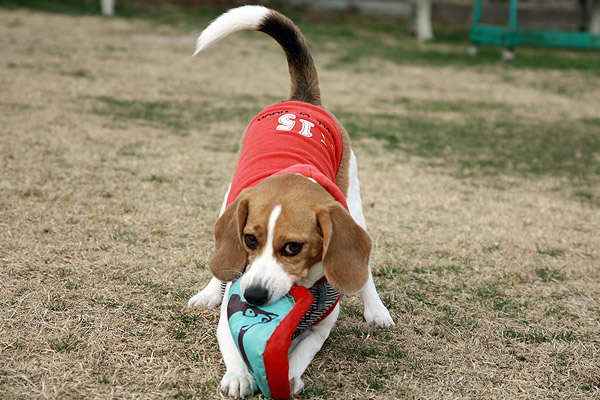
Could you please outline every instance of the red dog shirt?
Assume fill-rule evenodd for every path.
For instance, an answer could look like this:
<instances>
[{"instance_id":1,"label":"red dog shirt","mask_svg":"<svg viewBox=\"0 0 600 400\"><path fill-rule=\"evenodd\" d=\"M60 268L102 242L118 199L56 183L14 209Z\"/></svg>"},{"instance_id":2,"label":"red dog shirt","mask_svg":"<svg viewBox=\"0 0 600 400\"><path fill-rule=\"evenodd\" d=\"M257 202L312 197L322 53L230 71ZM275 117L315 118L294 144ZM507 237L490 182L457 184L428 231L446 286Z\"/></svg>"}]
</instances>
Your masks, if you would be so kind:
<instances>
[{"instance_id":1,"label":"red dog shirt","mask_svg":"<svg viewBox=\"0 0 600 400\"><path fill-rule=\"evenodd\" d=\"M296 173L313 179L327 190L339 202L348 210L345 198L335 183L335 178L341 162L343 146L341 134L333 117L326 111L312 104L295 101L287 101L270 106L257 115L250 124L245 137L238 167L232 182L227 202L228 207L244 189L254 187L268 177L285 173Z\"/></svg>"}]
</instances>

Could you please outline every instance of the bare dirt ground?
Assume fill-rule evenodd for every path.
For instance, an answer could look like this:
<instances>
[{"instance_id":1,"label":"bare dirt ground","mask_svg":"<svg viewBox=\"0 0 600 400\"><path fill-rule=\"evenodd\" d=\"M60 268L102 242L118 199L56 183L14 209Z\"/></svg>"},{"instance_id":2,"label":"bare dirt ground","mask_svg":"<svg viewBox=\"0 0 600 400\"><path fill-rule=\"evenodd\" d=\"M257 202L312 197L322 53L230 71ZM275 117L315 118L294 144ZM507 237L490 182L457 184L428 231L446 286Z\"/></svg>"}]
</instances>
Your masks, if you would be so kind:
<instances>
[{"instance_id":1,"label":"bare dirt ground","mask_svg":"<svg viewBox=\"0 0 600 400\"><path fill-rule=\"evenodd\" d=\"M274 42L258 33L240 34L192 60L195 37L201 30L144 20L74 16L1 9L0 20L0 384L2 398L220 398L219 382L224 370L215 336L217 309L187 309L187 299L211 279L206 264L213 246L213 226L231 171L240 132L256 111L285 97L290 86L283 54ZM600 398L600 187L598 177L600 154L594 144L574 151L557 173L521 173L529 158L514 160L514 168L491 173L483 166L467 168L463 158L451 158L456 148L443 148L436 157L406 150L395 142L367 133L354 134L367 219L374 245L372 260L376 283L398 326L385 330L365 326L359 297L344 297L342 315L327 343L304 375L306 387L298 398L362 399L429 398ZM598 113L600 76L575 70L506 69L500 66L422 65L372 59L343 64L334 50L343 44L339 37L314 47L325 106L351 126L369 127L410 119L414 124L435 120L440 130L490 124L519 128L528 133L564 127L589 138L600 135ZM469 154L474 163L502 152L502 143L492 151ZM541 156L560 153L560 148L548 148ZM377 41L401 40L380 34Z\"/></svg>"}]
</instances>

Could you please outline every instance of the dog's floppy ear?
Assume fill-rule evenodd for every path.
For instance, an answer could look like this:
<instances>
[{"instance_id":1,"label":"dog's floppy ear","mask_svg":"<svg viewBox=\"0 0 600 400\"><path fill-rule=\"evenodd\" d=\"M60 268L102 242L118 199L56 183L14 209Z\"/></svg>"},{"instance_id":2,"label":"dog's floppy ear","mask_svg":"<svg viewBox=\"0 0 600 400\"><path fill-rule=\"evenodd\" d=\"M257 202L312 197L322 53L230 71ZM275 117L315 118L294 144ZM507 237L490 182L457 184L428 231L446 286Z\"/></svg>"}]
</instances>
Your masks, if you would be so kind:
<instances>
[{"instance_id":1,"label":"dog's floppy ear","mask_svg":"<svg viewBox=\"0 0 600 400\"><path fill-rule=\"evenodd\" d=\"M361 289L368 280L368 268L371 246L371 240L367 233L353 219L345 208L340 203L336 202L329 206L321 208L317 211L317 219L323 235L323 252L322 263L325 275L328 281L335 289L345 293L352 293Z\"/></svg>"},{"instance_id":2,"label":"dog's floppy ear","mask_svg":"<svg viewBox=\"0 0 600 400\"><path fill-rule=\"evenodd\" d=\"M223 214L217 221L215 227L215 249L209 264L210 270L215 277L223 281L230 281L239 277L242 273L245 267L247 260L247 252L243 246L241 237L248 215L248 206L249 202L247 194L242 192L234 202L229 205Z\"/></svg>"}]
</instances>

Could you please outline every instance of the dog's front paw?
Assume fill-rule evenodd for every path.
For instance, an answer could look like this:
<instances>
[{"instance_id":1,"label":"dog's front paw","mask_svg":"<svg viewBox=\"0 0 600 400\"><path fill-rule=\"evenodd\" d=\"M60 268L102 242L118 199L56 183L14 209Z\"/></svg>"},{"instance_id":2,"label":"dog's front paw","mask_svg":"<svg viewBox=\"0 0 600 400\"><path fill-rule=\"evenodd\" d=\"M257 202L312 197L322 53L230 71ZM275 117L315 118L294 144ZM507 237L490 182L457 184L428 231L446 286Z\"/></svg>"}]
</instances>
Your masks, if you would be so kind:
<instances>
[{"instance_id":1,"label":"dog's front paw","mask_svg":"<svg viewBox=\"0 0 600 400\"><path fill-rule=\"evenodd\" d=\"M253 395L256 391L257 388L255 380L248 372L228 372L223 377L221 381L221 390L226 394L232 397L238 398L242 398Z\"/></svg>"},{"instance_id":2,"label":"dog's front paw","mask_svg":"<svg viewBox=\"0 0 600 400\"><path fill-rule=\"evenodd\" d=\"M383 328L396 326L389 312L386 307L382 305L382 306L375 309L365 309L364 316L366 322L370 325L374 325L378 327L383 327Z\"/></svg>"},{"instance_id":3,"label":"dog's front paw","mask_svg":"<svg viewBox=\"0 0 600 400\"><path fill-rule=\"evenodd\" d=\"M289 378L290 386L290 392L292 395L296 395L298 393L303 389L304 385L304 383L300 377L298 377L294 376L294 377L290 376Z\"/></svg>"},{"instance_id":4,"label":"dog's front paw","mask_svg":"<svg viewBox=\"0 0 600 400\"><path fill-rule=\"evenodd\" d=\"M221 303L222 297L221 289L215 290L209 285L192 297L188 302L188 307L199 307L203 305L211 307L216 307Z\"/></svg>"}]
</instances>

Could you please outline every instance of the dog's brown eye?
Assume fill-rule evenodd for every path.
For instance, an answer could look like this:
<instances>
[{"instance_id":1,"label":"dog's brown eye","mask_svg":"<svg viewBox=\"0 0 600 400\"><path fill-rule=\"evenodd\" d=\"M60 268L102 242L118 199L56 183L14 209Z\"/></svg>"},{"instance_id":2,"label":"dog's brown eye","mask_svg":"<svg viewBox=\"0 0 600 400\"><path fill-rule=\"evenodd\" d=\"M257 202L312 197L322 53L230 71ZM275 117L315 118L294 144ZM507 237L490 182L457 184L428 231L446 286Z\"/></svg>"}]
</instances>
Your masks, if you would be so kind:
<instances>
[{"instance_id":1,"label":"dog's brown eye","mask_svg":"<svg viewBox=\"0 0 600 400\"><path fill-rule=\"evenodd\" d=\"M304 244L295 242L288 242L290 243L286 243L281 252L282 255L287 257L291 257L297 255L301 250Z\"/></svg>"},{"instance_id":2,"label":"dog's brown eye","mask_svg":"<svg viewBox=\"0 0 600 400\"><path fill-rule=\"evenodd\" d=\"M246 245L249 249L253 250L257 248L258 244L256 237L253 235L248 234L244 235L244 240Z\"/></svg>"}]
</instances>

